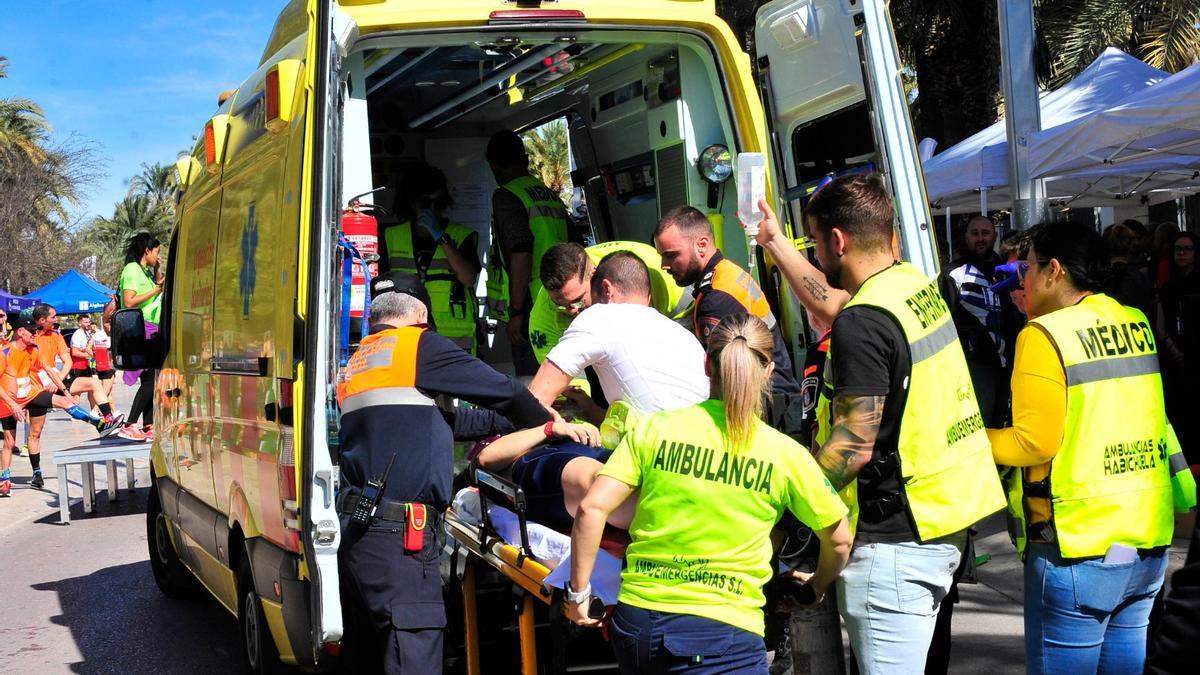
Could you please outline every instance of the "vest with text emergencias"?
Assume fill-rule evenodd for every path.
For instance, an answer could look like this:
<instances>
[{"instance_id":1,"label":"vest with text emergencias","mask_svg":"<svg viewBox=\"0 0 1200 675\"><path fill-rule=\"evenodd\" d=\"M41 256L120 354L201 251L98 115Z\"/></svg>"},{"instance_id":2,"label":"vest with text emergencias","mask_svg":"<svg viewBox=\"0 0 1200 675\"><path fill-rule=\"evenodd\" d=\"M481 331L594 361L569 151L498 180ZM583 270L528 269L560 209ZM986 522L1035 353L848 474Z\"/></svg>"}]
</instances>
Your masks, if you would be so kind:
<instances>
[{"instance_id":1,"label":"vest with text emergencias","mask_svg":"<svg viewBox=\"0 0 1200 675\"><path fill-rule=\"evenodd\" d=\"M924 542L959 532L1005 507L1005 498L995 466L966 363L948 308L936 284L909 263L899 263L867 280L846 306L872 306L894 319L908 344L912 367L907 384L907 401L901 416L897 451L902 498L920 540ZM828 438L832 424L831 405L833 386L823 387L817 409L819 425L816 443L823 445ZM860 510L855 481L839 492L855 516ZM826 382L830 381L834 351L831 347L825 366Z\"/></svg>"}]
</instances>

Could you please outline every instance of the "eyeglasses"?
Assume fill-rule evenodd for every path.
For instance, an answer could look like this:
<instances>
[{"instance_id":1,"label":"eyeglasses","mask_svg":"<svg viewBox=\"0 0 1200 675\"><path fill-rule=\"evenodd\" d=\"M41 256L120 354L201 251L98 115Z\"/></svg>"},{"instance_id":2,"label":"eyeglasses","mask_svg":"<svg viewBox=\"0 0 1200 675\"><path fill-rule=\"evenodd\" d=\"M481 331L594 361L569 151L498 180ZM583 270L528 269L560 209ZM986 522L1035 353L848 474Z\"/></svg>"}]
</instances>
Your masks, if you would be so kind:
<instances>
[{"instance_id":1,"label":"eyeglasses","mask_svg":"<svg viewBox=\"0 0 1200 675\"><path fill-rule=\"evenodd\" d=\"M1181 246L1176 245L1173 250L1176 252L1194 252L1195 248L1191 245Z\"/></svg>"},{"instance_id":2,"label":"eyeglasses","mask_svg":"<svg viewBox=\"0 0 1200 675\"><path fill-rule=\"evenodd\" d=\"M585 308L585 300L581 298L581 299L571 302L566 305L556 305L557 309L561 311L572 311L570 310L580 311Z\"/></svg>"},{"instance_id":3,"label":"eyeglasses","mask_svg":"<svg viewBox=\"0 0 1200 675\"><path fill-rule=\"evenodd\" d=\"M1028 262L1022 261L1018 266L1017 270L1018 276L1018 280L1023 286L1025 278L1030 266ZM1044 265L1048 263L1049 259L1042 259L1038 258L1035 262L1039 265Z\"/></svg>"}]
</instances>

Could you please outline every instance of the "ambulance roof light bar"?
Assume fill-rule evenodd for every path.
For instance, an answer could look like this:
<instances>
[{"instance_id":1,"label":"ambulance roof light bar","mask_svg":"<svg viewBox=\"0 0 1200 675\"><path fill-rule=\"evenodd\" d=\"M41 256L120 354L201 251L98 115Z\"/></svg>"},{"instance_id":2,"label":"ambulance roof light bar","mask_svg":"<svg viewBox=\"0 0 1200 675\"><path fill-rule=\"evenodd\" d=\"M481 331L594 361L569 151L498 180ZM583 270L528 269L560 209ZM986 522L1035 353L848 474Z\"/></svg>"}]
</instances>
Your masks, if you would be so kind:
<instances>
[{"instance_id":1,"label":"ambulance roof light bar","mask_svg":"<svg viewBox=\"0 0 1200 675\"><path fill-rule=\"evenodd\" d=\"M438 117L473 97L502 82L512 75L562 50L564 46L560 43L555 43L538 48L531 49L516 60L497 68L481 82L466 89L409 122L408 128L415 129Z\"/></svg>"}]
</instances>

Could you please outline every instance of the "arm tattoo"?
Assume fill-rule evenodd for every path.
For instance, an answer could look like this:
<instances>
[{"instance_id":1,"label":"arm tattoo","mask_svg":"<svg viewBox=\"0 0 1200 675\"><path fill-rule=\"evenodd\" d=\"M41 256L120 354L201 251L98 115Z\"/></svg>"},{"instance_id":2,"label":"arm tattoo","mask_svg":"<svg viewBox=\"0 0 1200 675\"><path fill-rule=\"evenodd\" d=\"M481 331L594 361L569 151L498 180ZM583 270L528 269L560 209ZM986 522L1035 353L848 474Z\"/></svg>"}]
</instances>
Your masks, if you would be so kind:
<instances>
[{"instance_id":1,"label":"arm tattoo","mask_svg":"<svg viewBox=\"0 0 1200 675\"><path fill-rule=\"evenodd\" d=\"M832 403L833 417L830 436L817 454L817 462L836 489L840 490L853 481L859 472L870 460L881 423L885 396L835 396Z\"/></svg>"},{"instance_id":2,"label":"arm tattoo","mask_svg":"<svg viewBox=\"0 0 1200 675\"><path fill-rule=\"evenodd\" d=\"M811 277L804 277L803 282L806 290L817 300L823 302L828 299L828 293L829 289L823 284Z\"/></svg>"}]
</instances>

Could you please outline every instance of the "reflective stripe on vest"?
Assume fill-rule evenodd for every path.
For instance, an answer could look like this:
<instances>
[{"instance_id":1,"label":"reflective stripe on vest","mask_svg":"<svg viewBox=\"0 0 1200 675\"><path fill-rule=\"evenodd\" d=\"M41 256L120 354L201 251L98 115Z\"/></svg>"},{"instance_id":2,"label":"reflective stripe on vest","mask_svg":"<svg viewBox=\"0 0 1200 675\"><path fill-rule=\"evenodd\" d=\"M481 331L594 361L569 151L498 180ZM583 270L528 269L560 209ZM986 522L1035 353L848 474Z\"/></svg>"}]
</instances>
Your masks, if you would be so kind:
<instances>
[{"instance_id":1,"label":"reflective stripe on vest","mask_svg":"<svg viewBox=\"0 0 1200 675\"><path fill-rule=\"evenodd\" d=\"M1005 507L1005 497L993 460L966 361L952 324L950 312L936 284L910 264L900 263L869 278L845 307L874 306L895 320L909 346L912 365L908 381L908 393L900 424L898 454L901 488L906 505L920 541L928 541L963 530ZM832 374L834 352L831 347L826 363L826 375ZM829 438L823 423L821 437ZM828 415L828 404L818 406ZM853 491L843 490L844 497Z\"/></svg>"},{"instance_id":2,"label":"reflective stripe on vest","mask_svg":"<svg viewBox=\"0 0 1200 675\"><path fill-rule=\"evenodd\" d=\"M468 289L463 286L451 266L443 248L437 244L427 267L420 270L416 259L411 222L405 222L389 227L385 232L385 240L388 252L390 270L404 271L418 276L423 279L426 288L430 295L431 311L438 334L444 335L469 352L474 352L478 310L478 304L474 289ZM460 224L451 222L446 226L445 234L459 249L474 231Z\"/></svg>"},{"instance_id":3,"label":"reflective stripe on vest","mask_svg":"<svg viewBox=\"0 0 1200 675\"><path fill-rule=\"evenodd\" d=\"M424 405L431 406L435 405L435 401L414 387L383 387L375 389L370 389L349 395L341 402L341 412L345 414L373 406L396 405Z\"/></svg>"},{"instance_id":4,"label":"reflective stripe on vest","mask_svg":"<svg viewBox=\"0 0 1200 675\"><path fill-rule=\"evenodd\" d=\"M1123 305L1104 295L1093 295L1072 306L1041 316L1031 322L1046 333L1055 346L1067 379L1067 413L1062 444L1051 462L1049 486L1054 537L1064 558L1102 557L1115 542L1141 549L1170 545L1173 529L1172 468L1180 465L1170 446L1154 338L1148 321L1140 311Z\"/></svg>"},{"instance_id":5,"label":"reflective stripe on vest","mask_svg":"<svg viewBox=\"0 0 1200 675\"><path fill-rule=\"evenodd\" d=\"M346 367L346 379L338 385L338 398L344 414L348 404L354 409L375 405L417 404L428 405L411 394L399 392L406 391L416 392L421 399L430 400L415 389L417 349L421 334L426 330L422 327L406 326L384 330L364 337L358 349L351 357ZM373 394L377 391L389 393Z\"/></svg>"},{"instance_id":6,"label":"reflective stripe on vest","mask_svg":"<svg viewBox=\"0 0 1200 675\"><path fill-rule=\"evenodd\" d=\"M728 259L722 258L714 268L710 286L714 290L725 292L736 300L751 314L763 320L769 329L774 330L776 321L764 293L750 274ZM693 318L695 333L700 336L699 326L694 324L699 318Z\"/></svg>"},{"instance_id":7,"label":"reflective stripe on vest","mask_svg":"<svg viewBox=\"0 0 1200 675\"><path fill-rule=\"evenodd\" d=\"M545 252L555 244L567 241L567 221L566 210L559 196L531 175L524 175L505 183L501 188L509 191L519 199L526 209L529 227L534 239L532 251L532 265L528 303L532 304L541 288L540 273L540 263ZM487 306L491 317L501 321L507 321L510 301L508 263L503 258L494 226L492 244L489 250L487 289Z\"/></svg>"}]
</instances>

